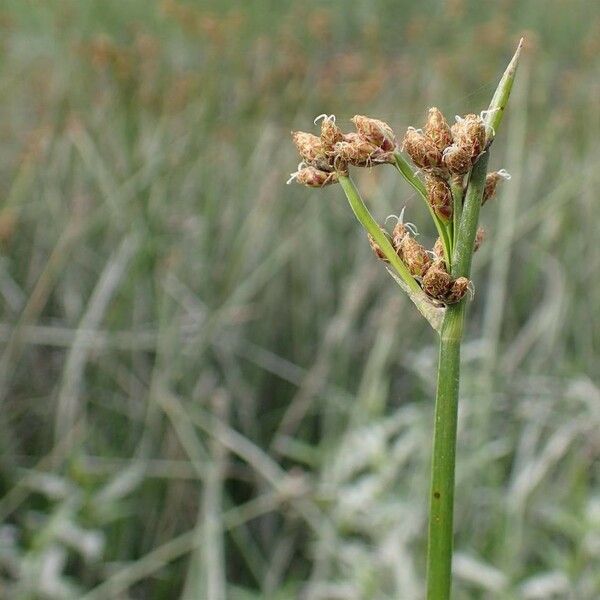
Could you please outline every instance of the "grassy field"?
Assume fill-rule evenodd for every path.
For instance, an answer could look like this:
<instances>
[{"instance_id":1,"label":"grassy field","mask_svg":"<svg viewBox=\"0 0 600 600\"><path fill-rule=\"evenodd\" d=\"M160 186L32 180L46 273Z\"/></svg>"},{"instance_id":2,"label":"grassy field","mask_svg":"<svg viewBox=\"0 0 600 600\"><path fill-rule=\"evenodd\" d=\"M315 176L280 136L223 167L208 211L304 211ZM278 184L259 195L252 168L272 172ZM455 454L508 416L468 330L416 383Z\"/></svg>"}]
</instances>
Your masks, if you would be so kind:
<instances>
[{"instance_id":1,"label":"grassy field","mask_svg":"<svg viewBox=\"0 0 600 600\"><path fill-rule=\"evenodd\" d=\"M594 600L600 597L600 254L598 243L600 203L600 5L592 0L292 1L5 0L0 5L0 597L10 599L363 600L419 600L423 594L425 529L436 354L435 337L374 258L337 185L322 191L284 185L298 161L288 135L291 129L311 130L313 117L326 111L344 122L357 113L383 118L401 135L408 125L420 126L428 106L437 105L449 116L483 110L520 35L527 36L527 51L491 162L514 175L482 215L488 236L474 263L475 295L464 353L456 517L455 600ZM406 207L411 221L425 223L426 211L392 168L382 167L361 173L360 187L379 220Z\"/></svg>"}]
</instances>

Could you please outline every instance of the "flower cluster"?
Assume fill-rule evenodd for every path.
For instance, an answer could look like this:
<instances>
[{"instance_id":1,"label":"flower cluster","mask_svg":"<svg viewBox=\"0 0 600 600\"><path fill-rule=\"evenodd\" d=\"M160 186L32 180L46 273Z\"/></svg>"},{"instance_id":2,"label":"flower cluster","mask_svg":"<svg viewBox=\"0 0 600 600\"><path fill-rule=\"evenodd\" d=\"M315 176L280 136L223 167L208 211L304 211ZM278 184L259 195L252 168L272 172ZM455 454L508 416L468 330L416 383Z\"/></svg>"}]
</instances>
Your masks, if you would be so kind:
<instances>
[{"instance_id":1,"label":"flower cluster","mask_svg":"<svg viewBox=\"0 0 600 600\"><path fill-rule=\"evenodd\" d=\"M382 228L400 259L404 262L411 274L420 284L422 289L431 299L444 304L451 304L460 301L470 288L470 281L464 277L453 279L447 270L441 238L437 240L432 251L428 250L416 240L417 232L415 227L410 223L404 223L401 215L390 234ZM378 258L387 263L387 259L378 244L370 237L371 247ZM475 246L477 250L483 240L483 229L479 228Z\"/></svg>"},{"instance_id":2,"label":"flower cluster","mask_svg":"<svg viewBox=\"0 0 600 600\"><path fill-rule=\"evenodd\" d=\"M348 165L360 167L367 167L394 162L394 153L397 148L396 138L390 126L379 120L359 115L353 116L352 121L356 128L355 132L343 133L336 124L334 116L320 115L315 120L315 124L322 119L320 136L300 131L292 132L292 138L302 160L296 172L292 174L288 182L294 181L310 187L321 187L338 181L338 173L347 174Z\"/></svg>"},{"instance_id":3,"label":"flower cluster","mask_svg":"<svg viewBox=\"0 0 600 600\"><path fill-rule=\"evenodd\" d=\"M427 121L423 129L408 128L402 143L402 150L408 154L416 166L424 172L429 204L434 212L441 221L448 222L452 219L453 213L452 193L450 185L451 181L461 186L465 175L486 147L487 136L485 123L481 115L469 114L463 117L456 117L456 122L451 128L441 112L436 106L429 109Z\"/></svg>"},{"instance_id":4,"label":"flower cluster","mask_svg":"<svg viewBox=\"0 0 600 600\"><path fill-rule=\"evenodd\" d=\"M435 218L440 234L445 233L445 245L439 237L431 251L418 242L416 229L411 223L404 223L401 215L391 233L381 228L391 246L385 252L370 234L369 243L379 259L388 262L392 248L414 279L429 298L437 303L450 304L460 301L471 287L471 282L465 277L453 278L450 273L451 256L445 256L446 251L452 253L454 231L453 214L456 201L462 202L466 175L491 141L483 115L469 114L457 118L451 127L439 109L431 107L423 129L408 128L400 149L408 154L423 179L422 194L428 203ZM300 131L292 132L292 137L302 161L287 183L294 180L309 187L322 187L347 178L349 166L368 167L386 163L395 163L400 172L401 157L393 130L383 121L359 115L352 118L356 131L344 134L336 123L334 116L322 115L315 119L315 125L321 119L320 135ZM482 204L494 196L499 181L511 178L506 171L502 170L487 174ZM475 252L483 241L484 233L481 227L477 232L474 247Z\"/></svg>"}]
</instances>

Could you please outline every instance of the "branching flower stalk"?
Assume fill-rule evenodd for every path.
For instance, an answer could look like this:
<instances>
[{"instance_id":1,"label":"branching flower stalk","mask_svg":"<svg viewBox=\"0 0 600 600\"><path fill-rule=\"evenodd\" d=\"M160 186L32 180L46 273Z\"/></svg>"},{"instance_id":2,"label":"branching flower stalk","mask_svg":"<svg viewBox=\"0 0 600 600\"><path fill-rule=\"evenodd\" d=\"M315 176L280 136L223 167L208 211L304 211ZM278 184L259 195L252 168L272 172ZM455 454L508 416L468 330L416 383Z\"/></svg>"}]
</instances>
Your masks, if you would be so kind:
<instances>
[{"instance_id":1,"label":"branching flower stalk","mask_svg":"<svg viewBox=\"0 0 600 600\"><path fill-rule=\"evenodd\" d=\"M484 231L478 226L480 207L493 197L498 183L510 177L504 170L488 173L490 147L496 135L508 102L523 41L522 40L501 79L488 109L479 115L470 114L458 118L451 127L437 108L430 108L424 129L408 128L400 148L393 131L385 122L359 115L352 118L356 131L343 134L332 116L322 115L314 121L321 121L319 136L304 132L293 132L292 136L302 161L287 183L295 181L310 187L321 187L339 182L356 217L367 232L370 244L376 256L387 264L390 273L439 335L439 356L434 424L427 560L427 600L450 600L451 581L456 440L461 348L467 298L474 292L470 277L472 257L483 241ZM392 164L426 203L439 236L432 250L426 250L416 239L418 232L412 223L404 222L404 208L391 232L378 224L369 211L349 174L350 167L373 167L382 164Z\"/></svg>"}]
</instances>

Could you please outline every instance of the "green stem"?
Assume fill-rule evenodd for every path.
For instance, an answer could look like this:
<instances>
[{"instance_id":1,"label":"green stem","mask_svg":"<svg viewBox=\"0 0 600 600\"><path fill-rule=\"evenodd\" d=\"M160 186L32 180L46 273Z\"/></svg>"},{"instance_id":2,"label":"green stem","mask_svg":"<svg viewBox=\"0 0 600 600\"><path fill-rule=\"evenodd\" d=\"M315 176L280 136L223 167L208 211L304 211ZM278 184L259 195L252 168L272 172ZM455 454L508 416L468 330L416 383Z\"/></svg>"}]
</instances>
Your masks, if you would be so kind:
<instances>
[{"instance_id":1,"label":"green stem","mask_svg":"<svg viewBox=\"0 0 600 600\"><path fill-rule=\"evenodd\" d=\"M394 155L396 168L407 181L419 194L425 202L436 227L439 236L443 243L445 256L448 268L450 268L449 257L451 257L452 248L448 228L439 218L433 210L428 200L428 195L424 185L413 172L411 166L398 151Z\"/></svg>"},{"instance_id":2,"label":"green stem","mask_svg":"<svg viewBox=\"0 0 600 600\"><path fill-rule=\"evenodd\" d=\"M453 515L458 402L460 374L460 350L465 312L465 299L447 308L441 329L434 431L427 566L427 600L450 600L452 579ZM462 276L469 278L474 245L489 158L489 144L499 125L509 98L523 41L522 39L514 56L507 68L493 97L486 120L491 132L487 150L478 159L471 171L461 215L454 220L454 243L451 274L455 278ZM458 197L453 190L455 205Z\"/></svg>"},{"instance_id":3,"label":"green stem","mask_svg":"<svg viewBox=\"0 0 600 600\"><path fill-rule=\"evenodd\" d=\"M465 197L461 220L460 220L452 262L452 276L456 278L463 276L469 278L474 245L485 182L490 151L486 151L474 165L471 172Z\"/></svg>"},{"instance_id":4,"label":"green stem","mask_svg":"<svg viewBox=\"0 0 600 600\"><path fill-rule=\"evenodd\" d=\"M446 600L450 599L451 579L456 438L460 372L460 349L465 311L465 299L459 303L448 307L441 328L435 415L430 503L429 537L427 563L427 600ZM455 278L461 276L469 277L474 243L485 180L489 152L479 158L472 170L459 227L452 265L452 274Z\"/></svg>"},{"instance_id":5,"label":"green stem","mask_svg":"<svg viewBox=\"0 0 600 600\"><path fill-rule=\"evenodd\" d=\"M450 599L451 579L456 438L460 372L460 350L465 310L465 299L459 303L448 307L441 329L435 416L430 503L429 538L427 562L427 600L446 600ZM474 243L489 157L489 151L481 156L472 169L456 239L452 264L452 277L462 276L469 277Z\"/></svg>"},{"instance_id":6,"label":"green stem","mask_svg":"<svg viewBox=\"0 0 600 600\"><path fill-rule=\"evenodd\" d=\"M429 538L427 560L427 600L446 600L450 599L453 537L453 514L458 401L460 366L460 347L463 329L464 311L464 302L448 307L444 320L440 337L439 362L435 412L431 486L430 497Z\"/></svg>"},{"instance_id":7,"label":"green stem","mask_svg":"<svg viewBox=\"0 0 600 600\"><path fill-rule=\"evenodd\" d=\"M453 180L451 182L451 189L453 201L453 216L452 239L452 250L456 247L457 238L462 214L463 194L463 188L462 181L458 183Z\"/></svg>"},{"instance_id":8,"label":"green stem","mask_svg":"<svg viewBox=\"0 0 600 600\"><path fill-rule=\"evenodd\" d=\"M358 190L349 176L345 176L338 173L338 179L345 193L349 203L354 213L358 220L377 243L388 261L411 291L420 293L421 289L417 282L413 277L407 267L397 254L387 237L381 229L380 225L375 221L362 199Z\"/></svg>"}]
</instances>

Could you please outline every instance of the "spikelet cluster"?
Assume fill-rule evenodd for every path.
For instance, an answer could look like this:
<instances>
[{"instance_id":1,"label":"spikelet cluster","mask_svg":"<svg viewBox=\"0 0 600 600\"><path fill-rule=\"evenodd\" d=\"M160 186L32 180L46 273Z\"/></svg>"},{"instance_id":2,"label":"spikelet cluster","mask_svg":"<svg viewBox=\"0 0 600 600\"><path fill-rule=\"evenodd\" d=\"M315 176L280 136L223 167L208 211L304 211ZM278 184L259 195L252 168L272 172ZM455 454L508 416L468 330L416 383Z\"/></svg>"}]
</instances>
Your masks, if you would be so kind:
<instances>
[{"instance_id":1,"label":"spikelet cluster","mask_svg":"<svg viewBox=\"0 0 600 600\"><path fill-rule=\"evenodd\" d=\"M355 132L343 133L336 123L334 116L320 115L315 122L322 118L320 136L300 131L292 132L292 138L302 160L297 171L292 174L288 183L294 180L310 187L319 187L337 182L337 173L347 174L348 165L359 167L367 167L394 162L394 156L397 146L395 134L388 124L380 120L360 115L353 116L352 122L356 128Z\"/></svg>"},{"instance_id":2,"label":"spikelet cluster","mask_svg":"<svg viewBox=\"0 0 600 600\"><path fill-rule=\"evenodd\" d=\"M428 112L427 121L422 129L408 128L404 137L401 149L409 155L412 161L424 174L428 200L432 210L440 220L447 223L453 218L453 208L451 182L462 188L464 177L487 146L487 132L485 122L481 115L468 114L463 117L457 116L454 124L450 126L439 108L431 107ZM507 176L506 172L502 170L488 176L483 203L493 196L498 181Z\"/></svg>"},{"instance_id":3,"label":"spikelet cluster","mask_svg":"<svg viewBox=\"0 0 600 600\"><path fill-rule=\"evenodd\" d=\"M422 130L409 127L402 142L402 147L422 173L428 202L436 218L443 223L452 222L454 205L453 189L463 187L466 175L489 143L484 119L481 115L469 114L457 118L451 127L439 109L433 107L428 110L428 118ZM397 149L396 137L388 123L358 114L351 119L356 131L344 133L336 123L334 116L321 115L314 122L321 120L319 135L300 131L292 132L292 138L302 161L287 183L294 180L309 187L321 187L339 182L340 175L346 175L349 166L367 167L394 162ZM450 257L444 256L444 245L439 237L430 251L418 242L416 229L411 223L404 223L401 215L391 232L381 228L397 254L413 277L432 301L446 305L459 302L471 288L471 282L465 277L453 278L449 271ZM487 174L482 201L483 205L494 196L498 183L504 179L511 179L504 169ZM369 235L369 243L376 256L382 261L389 262L376 240ZM474 251L478 250L484 239L484 230L480 227L477 231L474 243Z\"/></svg>"},{"instance_id":4,"label":"spikelet cluster","mask_svg":"<svg viewBox=\"0 0 600 600\"><path fill-rule=\"evenodd\" d=\"M411 274L420 285L423 290L432 300L446 305L458 302L463 298L470 287L470 281L463 277L453 279L448 272L444 258L443 245L439 237L434 246L433 251L429 251L415 239L417 233L412 224L405 224L400 216L390 235L382 228L394 248L399 258L404 262ZM381 260L388 262L381 249L375 241L369 236L370 245L376 256Z\"/></svg>"}]
</instances>

